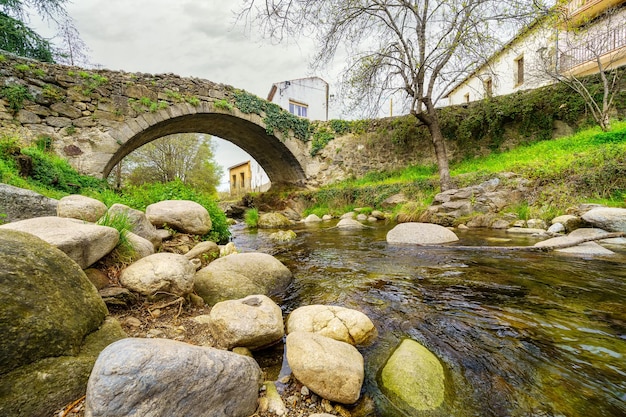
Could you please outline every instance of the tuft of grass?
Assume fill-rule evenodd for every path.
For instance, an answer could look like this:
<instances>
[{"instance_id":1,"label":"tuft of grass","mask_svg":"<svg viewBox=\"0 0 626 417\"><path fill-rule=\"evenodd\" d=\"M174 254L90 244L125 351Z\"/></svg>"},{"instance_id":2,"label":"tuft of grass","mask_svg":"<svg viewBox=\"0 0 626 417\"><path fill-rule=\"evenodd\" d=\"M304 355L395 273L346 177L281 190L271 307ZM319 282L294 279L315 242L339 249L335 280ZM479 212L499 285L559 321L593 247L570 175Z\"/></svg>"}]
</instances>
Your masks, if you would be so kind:
<instances>
[{"instance_id":1,"label":"tuft of grass","mask_svg":"<svg viewBox=\"0 0 626 417\"><path fill-rule=\"evenodd\" d=\"M124 263L129 263L135 260L136 252L132 244L128 238L128 234L132 229L132 224L128 216L124 213L119 213L111 214L108 212L96 223L99 225L111 227L117 230L119 234L119 242L115 249L115 254L113 255L117 261Z\"/></svg>"},{"instance_id":2,"label":"tuft of grass","mask_svg":"<svg viewBox=\"0 0 626 417\"><path fill-rule=\"evenodd\" d=\"M258 226L259 214L258 209L254 208L253 208L246 210L244 214L244 220L247 226L251 228L255 228Z\"/></svg>"}]
</instances>

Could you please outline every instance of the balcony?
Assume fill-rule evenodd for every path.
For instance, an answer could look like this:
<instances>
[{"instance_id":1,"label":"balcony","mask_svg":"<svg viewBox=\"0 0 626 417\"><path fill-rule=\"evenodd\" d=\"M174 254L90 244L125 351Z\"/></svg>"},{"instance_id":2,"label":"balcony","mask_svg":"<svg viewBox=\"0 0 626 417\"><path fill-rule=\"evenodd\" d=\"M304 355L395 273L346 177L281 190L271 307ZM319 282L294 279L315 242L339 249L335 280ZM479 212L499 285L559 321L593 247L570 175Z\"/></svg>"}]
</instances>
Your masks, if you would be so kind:
<instances>
[{"instance_id":1,"label":"balcony","mask_svg":"<svg viewBox=\"0 0 626 417\"><path fill-rule=\"evenodd\" d=\"M578 75L584 75L593 73L598 71L597 66L598 58L605 67L614 67L623 65L626 60L626 26L621 25L612 29L582 40L576 44L570 45L568 49L560 55L559 69L561 73L566 73Z\"/></svg>"},{"instance_id":2,"label":"balcony","mask_svg":"<svg viewBox=\"0 0 626 417\"><path fill-rule=\"evenodd\" d=\"M566 7L566 18L567 26L571 28L579 26L592 19L608 9L624 2L624 0L571 0Z\"/></svg>"}]
</instances>

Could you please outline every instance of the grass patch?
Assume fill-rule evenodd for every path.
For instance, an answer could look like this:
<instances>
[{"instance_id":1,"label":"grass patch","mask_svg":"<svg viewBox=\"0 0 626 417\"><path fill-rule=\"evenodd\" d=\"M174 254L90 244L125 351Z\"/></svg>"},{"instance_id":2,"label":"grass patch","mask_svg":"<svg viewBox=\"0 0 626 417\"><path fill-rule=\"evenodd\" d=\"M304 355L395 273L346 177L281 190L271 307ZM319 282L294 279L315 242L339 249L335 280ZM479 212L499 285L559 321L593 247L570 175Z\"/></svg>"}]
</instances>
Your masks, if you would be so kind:
<instances>
[{"instance_id":1,"label":"grass patch","mask_svg":"<svg viewBox=\"0 0 626 417\"><path fill-rule=\"evenodd\" d=\"M254 208L253 208L246 210L244 214L244 221L248 227L252 228L256 228L258 225L259 218L259 214L258 209Z\"/></svg>"}]
</instances>

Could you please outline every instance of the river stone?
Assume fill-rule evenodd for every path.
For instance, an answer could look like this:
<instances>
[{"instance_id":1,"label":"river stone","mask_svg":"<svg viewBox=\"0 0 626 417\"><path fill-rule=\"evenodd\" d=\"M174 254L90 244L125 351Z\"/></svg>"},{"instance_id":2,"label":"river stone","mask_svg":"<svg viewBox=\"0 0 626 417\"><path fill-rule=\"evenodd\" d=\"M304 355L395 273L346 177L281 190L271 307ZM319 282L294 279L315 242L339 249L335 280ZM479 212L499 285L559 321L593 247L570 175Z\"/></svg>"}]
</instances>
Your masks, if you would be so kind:
<instances>
[{"instance_id":1,"label":"river stone","mask_svg":"<svg viewBox=\"0 0 626 417\"><path fill-rule=\"evenodd\" d=\"M100 219L107 211L106 205L100 201L96 199L80 195L69 195L60 199L57 206L57 216L60 217L72 218L94 223Z\"/></svg>"},{"instance_id":2,"label":"river stone","mask_svg":"<svg viewBox=\"0 0 626 417\"><path fill-rule=\"evenodd\" d=\"M594 242L586 242L573 246L554 250L558 252L582 255L611 255L615 253ZM580 237L573 236L571 235L552 238L534 244L535 247L545 247L554 245L569 244L577 241Z\"/></svg>"},{"instance_id":3,"label":"river stone","mask_svg":"<svg viewBox=\"0 0 626 417\"><path fill-rule=\"evenodd\" d=\"M416 410L421 411L434 410L443 404L445 393L445 378L443 368L438 358L422 345L410 339L405 339L397 348L384 366L380 376L380 388L387 398L410 415L416 414Z\"/></svg>"},{"instance_id":4,"label":"river stone","mask_svg":"<svg viewBox=\"0 0 626 417\"><path fill-rule=\"evenodd\" d=\"M580 228L573 231L569 234L570 237L585 238L592 237L596 237L608 234L610 232L597 228ZM626 237L621 237L619 238L615 238L603 239L598 241L599 243L608 244L615 244L619 245L622 244L626 244Z\"/></svg>"},{"instance_id":5,"label":"river stone","mask_svg":"<svg viewBox=\"0 0 626 417\"><path fill-rule=\"evenodd\" d=\"M190 260L196 258L205 258L208 260L213 260L219 257L220 253L219 246L215 242L209 241L202 241L193 247L190 251L185 254L185 257Z\"/></svg>"},{"instance_id":6,"label":"river stone","mask_svg":"<svg viewBox=\"0 0 626 417\"><path fill-rule=\"evenodd\" d=\"M102 347L98 344L105 340L109 343L124 336L120 329L118 333L106 331L99 333L107 314L107 308L94 287L79 266L60 250L33 235L24 232L2 229L0 233L0 347L0 416L48 416L51 412L83 394L91 367ZM89 335L98 335L94 340Z\"/></svg>"},{"instance_id":7,"label":"river stone","mask_svg":"<svg viewBox=\"0 0 626 417\"><path fill-rule=\"evenodd\" d=\"M354 346L318 334L305 332L291 332L286 339L286 354L288 363L296 379L319 396L328 400L344 404L352 404L359 399L361 387L364 379L364 364L363 357Z\"/></svg>"},{"instance_id":8,"label":"river stone","mask_svg":"<svg viewBox=\"0 0 626 417\"><path fill-rule=\"evenodd\" d=\"M553 223L547 230L549 234L554 234L563 233L565 230L565 226L561 223Z\"/></svg>"},{"instance_id":9,"label":"river stone","mask_svg":"<svg viewBox=\"0 0 626 417\"><path fill-rule=\"evenodd\" d=\"M370 344L377 336L377 331L371 320L364 314L359 311L337 306L315 305L310 305L297 308L291 313L287 320L287 332L290 333L297 331L309 332L319 334L333 339L351 344L356 346Z\"/></svg>"},{"instance_id":10,"label":"river stone","mask_svg":"<svg viewBox=\"0 0 626 417\"><path fill-rule=\"evenodd\" d=\"M562 215L556 217L552 219L551 223L553 224L560 223L565 227L565 231L569 233L583 226L584 222L581 218L573 215Z\"/></svg>"},{"instance_id":11,"label":"river stone","mask_svg":"<svg viewBox=\"0 0 626 417\"><path fill-rule=\"evenodd\" d=\"M257 227L262 228L276 228L289 227L292 225L292 221L287 218L287 217L280 213L265 213L259 216Z\"/></svg>"},{"instance_id":12,"label":"river stone","mask_svg":"<svg viewBox=\"0 0 626 417\"><path fill-rule=\"evenodd\" d=\"M340 229L355 230L363 229L367 227L358 221L351 218L343 218L337 223L336 227Z\"/></svg>"},{"instance_id":13,"label":"river stone","mask_svg":"<svg viewBox=\"0 0 626 417\"><path fill-rule=\"evenodd\" d=\"M110 345L100 354L93 369L87 388L84 417L161 416L227 417L246 417L252 415L257 407L258 391L262 382L262 373L254 359L227 351L193 345L166 339L127 338Z\"/></svg>"},{"instance_id":14,"label":"river stone","mask_svg":"<svg viewBox=\"0 0 626 417\"><path fill-rule=\"evenodd\" d=\"M130 232L126 232L126 238L130 245L134 250L133 259L136 260L149 256L155 253L155 250L152 242L134 233Z\"/></svg>"},{"instance_id":15,"label":"river stone","mask_svg":"<svg viewBox=\"0 0 626 417\"><path fill-rule=\"evenodd\" d=\"M322 220L320 217L315 214L310 214L302 221L305 223L312 223L321 222Z\"/></svg>"},{"instance_id":16,"label":"river stone","mask_svg":"<svg viewBox=\"0 0 626 417\"><path fill-rule=\"evenodd\" d=\"M111 206L108 211L108 215L111 217L118 215L122 215L127 217L131 224L131 231L135 234L151 242L155 250L161 245L162 239L154 225L149 221L144 212L132 208L122 204L116 203Z\"/></svg>"},{"instance_id":17,"label":"river stone","mask_svg":"<svg viewBox=\"0 0 626 417\"><path fill-rule=\"evenodd\" d=\"M427 223L420 223L410 222L408 223L402 223L397 225L387 233L386 239L388 243L395 244L404 244L433 245L447 243L459 240L455 233L444 227L439 225Z\"/></svg>"},{"instance_id":18,"label":"river stone","mask_svg":"<svg viewBox=\"0 0 626 417\"><path fill-rule=\"evenodd\" d=\"M281 230L270 234L269 238L274 241L279 243L288 242L293 240L297 237L296 233L292 230Z\"/></svg>"},{"instance_id":19,"label":"river stone","mask_svg":"<svg viewBox=\"0 0 626 417\"><path fill-rule=\"evenodd\" d=\"M207 304L212 305L220 301L243 298L249 295L261 294L270 296L282 294L292 280L292 273L279 261L271 255L260 253L235 253L215 260L194 275L194 288L197 294L203 298Z\"/></svg>"},{"instance_id":20,"label":"river stone","mask_svg":"<svg viewBox=\"0 0 626 417\"><path fill-rule=\"evenodd\" d=\"M245 347L251 350L258 350L272 345L282 340L284 333L284 327L281 308L265 295L252 295L242 299L223 301L214 305L209 314L210 321L209 325L211 333L219 346L228 349L236 347Z\"/></svg>"},{"instance_id":21,"label":"river stone","mask_svg":"<svg viewBox=\"0 0 626 417\"><path fill-rule=\"evenodd\" d=\"M3 375L0 379L0 415L16 417L49 417L54 410L60 409L85 394L87 383L95 362L100 352L110 344L126 337L118 321L114 318L109 317L104 320L99 329L86 336L80 348L80 352L75 356L68 355L51 357L23 366Z\"/></svg>"},{"instance_id":22,"label":"river stone","mask_svg":"<svg viewBox=\"0 0 626 417\"><path fill-rule=\"evenodd\" d=\"M0 223L7 222L13 222L37 217L52 216L56 216L58 200L49 198L35 192L6 184L0 184L0 212L7 217L0 217Z\"/></svg>"},{"instance_id":23,"label":"river stone","mask_svg":"<svg viewBox=\"0 0 626 417\"><path fill-rule=\"evenodd\" d=\"M167 200L152 204L146 207L146 216L152 224L159 228L168 227L184 233L203 235L209 232L212 227L212 223L208 211L201 205L193 201L185 200Z\"/></svg>"},{"instance_id":24,"label":"river stone","mask_svg":"<svg viewBox=\"0 0 626 417\"><path fill-rule=\"evenodd\" d=\"M52 216L24 220L0 226L0 229L10 229L30 233L44 240L63 251L83 269L85 269L112 251L119 241L119 232L114 228L86 223L76 219L62 218Z\"/></svg>"},{"instance_id":25,"label":"river stone","mask_svg":"<svg viewBox=\"0 0 626 417\"><path fill-rule=\"evenodd\" d=\"M626 232L626 208L619 208L599 207L601 208L596 208L589 211L582 216L581 218L593 226L593 227L602 229L611 232Z\"/></svg>"},{"instance_id":26,"label":"river stone","mask_svg":"<svg viewBox=\"0 0 626 417\"><path fill-rule=\"evenodd\" d=\"M164 252L154 254L143 258L133 263L123 270L120 276L120 282L124 287L144 295L151 296L160 291L170 293L179 296L184 296L190 293L193 289L193 278L197 268L183 255Z\"/></svg>"}]
</instances>

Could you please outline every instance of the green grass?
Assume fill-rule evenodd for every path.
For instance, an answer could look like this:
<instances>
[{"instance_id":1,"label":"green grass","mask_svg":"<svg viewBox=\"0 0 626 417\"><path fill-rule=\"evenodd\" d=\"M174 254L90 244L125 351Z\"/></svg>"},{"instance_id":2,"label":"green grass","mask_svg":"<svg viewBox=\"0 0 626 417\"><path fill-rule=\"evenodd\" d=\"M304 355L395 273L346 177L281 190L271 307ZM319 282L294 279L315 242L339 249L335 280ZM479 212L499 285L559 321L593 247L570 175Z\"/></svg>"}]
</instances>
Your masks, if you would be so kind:
<instances>
[{"instance_id":1,"label":"green grass","mask_svg":"<svg viewBox=\"0 0 626 417\"><path fill-rule=\"evenodd\" d=\"M244 214L244 221L248 227L252 228L256 228L258 226L259 214L258 210L256 208L252 208L247 210L246 210Z\"/></svg>"},{"instance_id":2,"label":"green grass","mask_svg":"<svg viewBox=\"0 0 626 417\"><path fill-rule=\"evenodd\" d=\"M516 207L514 211L522 211L523 217L532 216L546 218L555 213L562 213L571 203L592 202L613 206L626 206L626 121L614 121L610 132L603 132L598 127L583 130L571 136L552 140L541 141L519 147L507 152L493 153L487 156L451 163L451 176L459 188L477 184L503 172L513 172L526 178L542 188L534 207ZM311 206L305 210L307 214L325 212L338 215L343 210L359 206L379 207L383 199L398 192L404 192L411 200L420 202L422 206L427 206L437 192L438 176L436 165L424 166L412 166L396 171L372 172L359 179L350 179L327 186L310 195Z\"/></svg>"}]
</instances>

